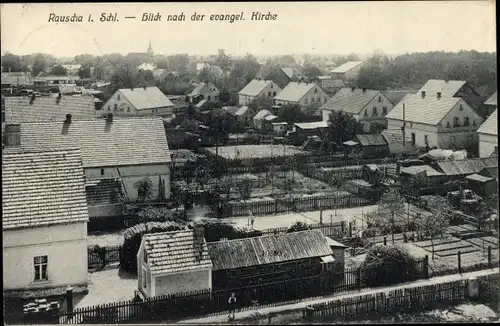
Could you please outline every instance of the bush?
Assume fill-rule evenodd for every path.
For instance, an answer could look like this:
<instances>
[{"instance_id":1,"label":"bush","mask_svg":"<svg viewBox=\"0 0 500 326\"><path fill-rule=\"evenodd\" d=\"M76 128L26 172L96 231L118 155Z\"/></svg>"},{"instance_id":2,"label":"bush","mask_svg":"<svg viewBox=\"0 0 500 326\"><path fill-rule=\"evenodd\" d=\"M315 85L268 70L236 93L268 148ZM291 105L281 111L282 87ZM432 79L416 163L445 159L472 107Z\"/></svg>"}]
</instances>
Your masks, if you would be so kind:
<instances>
[{"instance_id":1,"label":"bush","mask_svg":"<svg viewBox=\"0 0 500 326\"><path fill-rule=\"evenodd\" d=\"M403 248L387 245L389 246L377 246L370 248L362 265L362 269L364 270L363 280L368 287L373 287L400 283L408 281L416 280L420 274L420 267L418 261Z\"/></svg>"},{"instance_id":2,"label":"bush","mask_svg":"<svg viewBox=\"0 0 500 326\"><path fill-rule=\"evenodd\" d=\"M287 230L287 233L309 230L310 228L308 224L304 222L300 221L296 221L295 223L290 226Z\"/></svg>"},{"instance_id":3,"label":"bush","mask_svg":"<svg viewBox=\"0 0 500 326\"><path fill-rule=\"evenodd\" d=\"M203 222L205 238L206 242L211 242L218 241L222 238L226 238L229 240L260 236L262 235L262 231L258 230L234 226L225 222L221 222L215 221L216 222L209 221Z\"/></svg>"}]
</instances>

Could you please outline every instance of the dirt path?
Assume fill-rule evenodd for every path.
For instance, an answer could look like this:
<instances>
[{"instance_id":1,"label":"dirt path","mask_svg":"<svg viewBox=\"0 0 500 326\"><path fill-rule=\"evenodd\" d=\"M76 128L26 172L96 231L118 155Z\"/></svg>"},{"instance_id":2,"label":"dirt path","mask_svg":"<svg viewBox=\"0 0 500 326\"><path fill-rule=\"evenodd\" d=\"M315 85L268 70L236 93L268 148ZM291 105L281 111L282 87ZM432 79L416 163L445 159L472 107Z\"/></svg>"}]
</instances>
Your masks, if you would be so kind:
<instances>
[{"instance_id":1,"label":"dirt path","mask_svg":"<svg viewBox=\"0 0 500 326\"><path fill-rule=\"evenodd\" d=\"M265 307L263 308L237 312L235 315L235 321L252 317L256 315L263 316L280 312L304 309L306 306L336 300L363 295L405 288L409 288L442 283L451 282L472 277L487 275L494 273L498 273L498 269L491 269L487 270L479 271L464 274L462 275L458 274L432 278L433 279L423 280L381 288L367 288L360 291L352 292L339 295L338 294L334 295L326 296L320 299L305 300L299 303L272 307ZM177 322L178 323L196 324L209 323L228 323L228 314L222 314L220 315L194 319L189 319Z\"/></svg>"}]
</instances>

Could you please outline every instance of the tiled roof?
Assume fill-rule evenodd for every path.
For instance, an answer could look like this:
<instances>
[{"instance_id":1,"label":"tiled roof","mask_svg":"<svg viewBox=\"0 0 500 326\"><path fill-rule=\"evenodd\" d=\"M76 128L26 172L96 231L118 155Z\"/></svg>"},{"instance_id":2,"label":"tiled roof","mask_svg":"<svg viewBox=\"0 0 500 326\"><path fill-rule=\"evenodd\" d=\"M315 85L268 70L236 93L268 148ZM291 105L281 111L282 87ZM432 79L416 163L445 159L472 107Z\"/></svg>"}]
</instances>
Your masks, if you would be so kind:
<instances>
[{"instance_id":1,"label":"tiled roof","mask_svg":"<svg viewBox=\"0 0 500 326\"><path fill-rule=\"evenodd\" d=\"M308 83L290 82L287 86L276 95L275 100L279 100L291 102L299 102L309 91L315 87L320 87L314 83Z\"/></svg>"},{"instance_id":2,"label":"tiled roof","mask_svg":"<svg viewBox=\"0 0 500 326\"><path fill-rule=\"evenodd\" d=\"M497 91L495 91L495 93L490 96L484 103L484 104L488 105L492 105L496 106L497 104Z\"/></svg>"},{"instance_id":3,"label":"tiled roof","mask_svg":"<svg viewBox=\"0 0 500 326\"><path fill-rule=\"evenodd\" d=\"M117 178L106 178L104 179L92 180L88 180L85 185L86 195L88 205L97 205L116 204L120 203L120 198L123 194L123 190L122 183L121 179Z\"/></svg>"},{"instance_id":4,"label":"tiled roof","mask_svg":"<svg viewBox=\"0 0 500 326\"><path fill-rule=\"evenodd\" d=\"M254 79L249 83L238 93L239 95L254 96L258 96L266 87L272 83L274 83L270 80L264 80Z\"/></svg>"},{"instance_id":5,"label":"tiled roof","mask_svg":"<svg viewBox=\"0 0 500 326\"><path fill-rule=\"evenodd\" d=\"M4 151L2 161L2 218L3 230L44 226L59 224L79 222L87 222L89 218L84 185L84 174L80 150L76 149L65 149L65 150L41 152L29 152L20 150L14 151Z\"/></svg>"},{"instance_id":6,"label":"tiled roof","mask_svg":"<svg viewBox=\"0 0 500 326\"><path fill-rule=\"evenodd\" d=\"M236 116L240 116L246 113L249 109L249 107L247 106L243 106L239 108L235 113Z\"/></svg>"},{"instance_id":7,"label":"tiled roof","mask_svg":"<svg viewBox=\"0 0 500 326\"><path fill-rule=\"evenodd\" d=\"M83 167L123 166L149 164L163 164L171 161L163 121L160 117L154 118L131 118L115 119L111 122L101 119L82 121L73 121L69 124L61 122L35 123L22 123L20 128L21 144L22 148L37 149L49 149L69 147L79 147L82 151Z\"/></svg>"},{"instance_id":8,"label":"tiled roof","mask_svg":"<svg viewBox=\"0 0 500 326\"><path fill-rule=\"evenodd\" d=\"M259 111L253 118L255 120L259 120L264 119L267 115L271 115L272 113L268 110L262 109L264 110Z\"/></svg>"},{"instance_id":9,"label":"tiled roof","mask_svg":"<svg viewBox=\"0 0 500 326\"><path fill-rule=\"evenodd\" d=\"M430 79L421 88L418 92L419 95L423 91L427 92L425 96L436 97L438 92L441 92L441 97L453 97L466 83L466 81L448 80L447 81L443 80Z\"/></svg>"},{"instance_id":10,"label":"tiled roof","mask_svg":"<svg viewBox=\"0 0 500 326\"><path fill-rule=\"evenodd\" d=\"M444 117L449 113L452 108L460 102L465 106L469 106L462 98L443 97L439 99L435 96L427 96L423 98L418 94L415 95L407 96L401 101L387 114L386 118L388 119L403 120L403 103L405 106L405 120L409 122L419 123L431 125L436 125L441 122Z\"/></svg>"},{"instance_id":11,"label":"tiled roof","mask_svg":"<svg viewBox=\"0 0 500 326\"><path fill-rule=\"evenodd\" d=\"M202 269L211 268L212 264L205 241L203 238L202 255L201 259L197 258L197 250L195 244L195 235L193 230L186 230L184 231L176 231L145 234L143 238L147 255L148 264L153 275L157 275Z\"/></svg>"},{"instance_id":12,"label":"tiled roof","mask_svg":"<svg viewBox=\"0 0 500 326\"><path fill-rule=\"evenodd\" d=\"M211 83L206 84L208 83L201 82L187 95L191 96L200 95L205 87L207 87L211 90L209 91L218 91L218 89Z\"/></svg>"},{"instance_id":13,"label":"tiled roof","mask_svg":"<svg viewBox=\"0 0 500 326\"><path fill-rule=\"evenodd\" d=\"M356 135L358 142L361 146L384 146L388 144L388 143L382 134L360 134Z\"/></svg>"},{"instance_id":14,"label":"tiled roof","mask_svg":"<svg viewBox=\"0 0 500 326\"><path fill-rule=\"evenodd\" d=\"M408 95L412 95L416 94L416 90L388 90L386 91L382 91L382 94L394 105L396 105Z\"/></svg>"},{"instance_id":15,"label":"tiled roof","mask_svg":"<svg viewBox=\"0 0 500 326\"><path fill-rule=\"evenodd\" d=\"M442 176L443 174L437 171L431 167L427 165L413 165L415 166L402 167L400 173L410 174L411 175L415 175L424 172L429 177L438 176Z\"/></svg>"},{"instance_id":16,"label":"tiled roof","mask_svg":"<svg viewBox=\"0 0 500 326\"><path fill-rule=\"evenodd\" d=\"M333 73L344 73L364 63L363 61L349 61L337 67L330 71Z\"/></svg>"},{"instance_id":17,"label":"tiled roof","mask_svg":"<svg viewBox=\"0 0 500 326\"><path fill-rule=\"evenodd\" d=\"M497 135L497 131L498 127L497 125L498 123L497 112L497 108L488 118L479 128L476 132L480 133L498 136Z\"/></svg>"},{"instance_id":18,"label":"tiled roof","mask_svg":"<svg viewBox=\"0 0 500 326\"><path fill-rule=\"evenodd\" d=\"M483 159L476 159L454 160L436 161L436 163L439 168L444 174L448 176L459 175L466 175L471 174L478 173L487 166L497 164L497 158L485 158Z\"/></svg>"},{"instance_id":19,"label":"tiled roof","mask_svg":"<svg viewBox=\"0 0 500 326\"><path fill-rule=\"evenodd\" d=\"M354 91L350 88L342 88L320 108L324 109L329 110L341 111L352 114L359 114L363 108L365 108L368 104L376 95L380 94L380 91L374 90L365 90L363 93L363 89L354 89Z\"/></svg>"},{"instance_id":20,"label":"tiled roof","mask_svg":"<svg viewBox=\"0 0 500 326\"><path fill-rule=\"evenodd\" d=\"M168 107L173 106L173 103L160 91L158 87L147 87L143 88L125 89L119 90L136 109L139 110L149 109L163 107Z\"/></svg>"},{"instance_id":21,"label":"tiled roof","mask_svg":"<svg viewBox=\"0 0 500 326\"><path fill-rule=\"evenodd\" d=\"M328 126L328 122L326 121L320 121L318 122L314 122L298 123L294 123L295 126L300 128L301 129L307 130L321 128L327 128Z\"/></svg>"},{"instance_id":22,"label":"tiled roof","mask_svg":"<svg viewBox=\"0 0 500 326\"><path fill-rule=\"evenodd\" d=\"M289 261L332 255L332 251L326 238L320 230L306 230L297 232L233 240L225 241L211 242L207 244L209 253L212 260L214 271L227 269L231 269Z\"/></svg>"},{"instance_id":23,"label":"tiled roof","mask_svg":"<svg viewBox=\"0 0 500 326\"><path fill-rule=\"evenodd\" d=\"M6 122L9 124L17 124L25 122L64 121L66 118L66 114L72 114L72 120L87 120L95 118L95 105L92 96L83 96L79 97L67 96L62 96L58 103L56 97L36 97L32 104L30 104L30 97L5 97L5 108Z\"/></svg>"},{"instance_id":24,"label":"tiled roof","mask_svg":"<svg viewBox=\"0 0 500 326\"><path fill-rule=\"evenodd\" d=\"M288 67L283 67L285 68L281 68L286 75L291 79L298 76L299 75L298 71L294 68Z\"/></svg>"}]
</instances>

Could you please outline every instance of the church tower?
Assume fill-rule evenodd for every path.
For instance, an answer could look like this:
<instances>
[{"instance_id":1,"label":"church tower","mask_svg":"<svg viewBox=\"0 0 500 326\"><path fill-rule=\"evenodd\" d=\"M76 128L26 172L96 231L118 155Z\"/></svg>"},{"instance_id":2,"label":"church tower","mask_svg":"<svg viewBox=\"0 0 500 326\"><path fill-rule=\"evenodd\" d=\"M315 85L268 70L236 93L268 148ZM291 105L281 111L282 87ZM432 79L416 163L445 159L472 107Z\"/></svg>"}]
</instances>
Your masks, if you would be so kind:
<instances>
[{"instance_id":1,"label":"church tower","mask_svg":"<svg viewBox=\"0 0 500 326\"><path fill-rule=\"evenodd\" d=\"M151 41L149 41L149 45L147 51L148 56L151 63L154 63L154 53L152 48Z\"/></svg>"}]
</instances>

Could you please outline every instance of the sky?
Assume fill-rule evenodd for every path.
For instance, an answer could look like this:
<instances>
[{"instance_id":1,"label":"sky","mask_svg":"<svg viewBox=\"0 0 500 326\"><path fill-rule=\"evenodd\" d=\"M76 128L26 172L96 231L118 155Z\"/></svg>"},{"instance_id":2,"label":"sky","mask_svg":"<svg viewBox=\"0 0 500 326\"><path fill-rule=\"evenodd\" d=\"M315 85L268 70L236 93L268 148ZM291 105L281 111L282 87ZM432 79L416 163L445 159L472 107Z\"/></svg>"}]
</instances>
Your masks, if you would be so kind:
<instances>
[{"instance_id":1,"label":"sky","mask_svg":"<svg viewBox=\"0 0 500 326\"><path fill-rule=\"evenodd\" d=\"M481 52L496 52L495 0L483 1L468 1L304 2L188 3L109 3L73 4L1 4L1 43L2 53L7 51L19 55L41 52L64 58L86 53L94 55L113 53L145 52L150 40L155 54L166 54L185 53L199 55L216 54L218 49L224 49L230 55L243 55L248 52L255 55L312 54L347 54L352 52L366 54L379 50L387 54L397 54L417 52L473 50ZM60 16L77 14L83 16L83 23L57 23L48 21L51 13ZM210 21L210 14L242 14L245 20L230 23L226 21ZM276 20L264 21L250 20L253 12L276 14ZM141 22L143 13L158 13L162 15L162 22ZM118 22L99 22L100 13L117 13ZM167 15L185 14L186 21L178 22L166 21ZM203 21L190 21L194 13L206 15ZM136 19L126 19L125 16L136 16ZM89 13L94 21L88 22Z\"/></svg>"}]
</instances>

